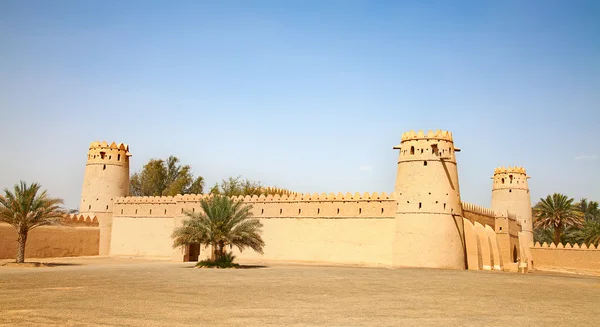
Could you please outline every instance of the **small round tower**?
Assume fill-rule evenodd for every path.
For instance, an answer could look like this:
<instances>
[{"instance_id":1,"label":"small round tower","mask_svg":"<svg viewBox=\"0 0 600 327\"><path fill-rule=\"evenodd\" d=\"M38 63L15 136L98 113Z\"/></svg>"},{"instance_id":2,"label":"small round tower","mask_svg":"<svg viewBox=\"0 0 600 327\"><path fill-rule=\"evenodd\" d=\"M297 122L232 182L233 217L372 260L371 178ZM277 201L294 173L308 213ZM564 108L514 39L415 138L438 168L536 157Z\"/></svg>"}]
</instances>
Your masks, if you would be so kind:
<instances>
[{"instance_id":1,"label":"small round tower","mask_svg":"<svg viewBox=\"0 0 600 327\"><path fill-rule=\"evenodd\" d=\"M454 146L452 133L439 130L435 132L429 131L426 135L422 130L417 133L411 131L403 134L401 144L393 148L400 150L394 196L397 202L396 222L393 255L393 265L397 266L466 269L462 213L456 159L455 154L461 150Z\"/></svg>"},{"instance_id":2,"label":"small round tower","mask_svg":"<svg viewBox=\"0 0 600 327\"><path fill-rule=\"evenodd\" d=\"M523 233L526 236L528 244L533 242L532 208L528 183L529 178L524 167L499 167L494 170L492 194L492 209L496 212L503 212L507 211L515 215L521 224Z\"/></svg>"},{"instance_id":3,"label":"small round tower","mask_svg":"<svg viewBox=\"0 0 600 327\"><path fill-rule=\"evenodd\" d=\"M108 255L110 251L110 240L112 223L113 203L114 198L129 195L129 157L131 156L128 145L112 143L110 145L105 142L92 142L89 148L88 152L80 205L80 212L83 214L95 215L98 219L100 230L100 238L99 255Z\"/></svg>"}]
</instances>

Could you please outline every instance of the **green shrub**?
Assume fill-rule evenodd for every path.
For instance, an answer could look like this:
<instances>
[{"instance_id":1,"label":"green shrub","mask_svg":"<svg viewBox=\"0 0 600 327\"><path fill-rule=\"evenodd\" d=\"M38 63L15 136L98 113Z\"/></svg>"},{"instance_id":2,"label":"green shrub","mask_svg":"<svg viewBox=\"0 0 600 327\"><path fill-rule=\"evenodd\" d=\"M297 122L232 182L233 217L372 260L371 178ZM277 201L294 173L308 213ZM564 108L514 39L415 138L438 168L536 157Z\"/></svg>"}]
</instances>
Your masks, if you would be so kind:
<instances>
[{"instance_id":1,"label":"green shrub","mask_svg":"<svg viewBox=\"0 0 600 327\"><path fill-rule=\"evenodd\" d=\"M222 257L218 259L213 261L209 260L203 260L197 263L195 267L217 268L239 268L239 264L233 262L235 258L235 256L230 252L226 252Z\"/></svg>"}]
</instances>

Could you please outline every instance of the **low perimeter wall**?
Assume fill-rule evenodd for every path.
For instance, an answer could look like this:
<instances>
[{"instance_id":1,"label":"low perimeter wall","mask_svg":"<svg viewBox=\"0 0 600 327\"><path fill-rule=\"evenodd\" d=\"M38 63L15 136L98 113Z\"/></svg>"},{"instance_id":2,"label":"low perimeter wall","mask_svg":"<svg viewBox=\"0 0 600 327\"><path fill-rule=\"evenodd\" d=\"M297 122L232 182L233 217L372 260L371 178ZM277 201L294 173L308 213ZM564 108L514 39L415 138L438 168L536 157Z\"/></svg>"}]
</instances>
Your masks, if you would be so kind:
<instances>
[{"instance_id":1,"label":"low perimeter wall","mask_svg":"<svg viewBox=\"0 0 600 327\"><path fill-rule=\"evenodd\" d=\"M556 247L554 243L548 245L545 243L541 246L538 241L531 249L533 259L533 268L538 270L578 272L585 273L600 274L600 249L596 249L593 245L589 247L582 245L581 246L576 244L572 246L570 244L564 245L560 244Z\"/></svg>"},{"instance_id":2,"label":"low perimeter wall","mask_svg":"<svg viewBox=\"0 0 600 327\"><path fill-rule=\"evenodd\" d=\"M99 245L99 228L96 226L62 226L58 227L50 226L42 226L29 231L26 245L25 258L26 262L30 258L66 257L77 256L87 256L98 255ZM16 258L17 244L17 234L15 228L8 224L0 223L0 259L11 259Z\"/></svg>"}]
</instances>

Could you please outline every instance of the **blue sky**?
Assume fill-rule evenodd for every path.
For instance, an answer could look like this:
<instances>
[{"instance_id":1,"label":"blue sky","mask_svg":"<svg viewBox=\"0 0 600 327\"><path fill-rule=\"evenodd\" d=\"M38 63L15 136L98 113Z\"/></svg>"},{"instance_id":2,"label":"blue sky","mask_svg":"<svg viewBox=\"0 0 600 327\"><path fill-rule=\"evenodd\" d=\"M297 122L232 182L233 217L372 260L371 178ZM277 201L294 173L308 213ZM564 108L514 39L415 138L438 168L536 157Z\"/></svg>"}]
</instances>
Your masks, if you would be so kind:
<instances>
[{"instance_id":1,"label":"blue sky","mask_svg":"<svg viewBox=\"0 0 600 327\"><path fill-rule=\"evenodd\" d=\"M218 180L236 175L301 192L391 192L394 186L398 145L402 133L412 129L443 129L453 131L456 145L462 149L458 159L462 200L489 207L491 198L491 176L496 166L522 165L529 171L532 202L554 192L600 200L600 19L600 1L83 1L6 1L0 2L0 137L5 145L0 167L0 188L9 187L21 180L40 182L53 195L63 197L70 208L78 207L88 144L97 139L131 144L133 173L150 159L176 155L211 185Z\"/></svg>"}]
</instances>

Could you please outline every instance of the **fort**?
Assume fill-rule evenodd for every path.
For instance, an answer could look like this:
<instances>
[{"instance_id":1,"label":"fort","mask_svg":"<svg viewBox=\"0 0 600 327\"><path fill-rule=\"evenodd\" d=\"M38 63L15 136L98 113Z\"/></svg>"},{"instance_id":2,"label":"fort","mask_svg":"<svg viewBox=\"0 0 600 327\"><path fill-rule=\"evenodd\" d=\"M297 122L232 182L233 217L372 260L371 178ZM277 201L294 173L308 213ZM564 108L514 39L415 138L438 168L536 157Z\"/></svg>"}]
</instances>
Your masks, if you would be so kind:
<instances>
[{"instance_id":1,"label":"fort","mask_svg":"<svg viewBox=\"0 0 600 327\"><path fill-rule=\"evenodd\" d=\"M253 206L251 213L263 223L264 254L231 249L237 258L246 260L395 267L412 267L523 272L537 268L576 270L600 273L600 251L593 246L579 245L534 244L531 201L526 170L522 167L495 168L491 177L491 207L487 208L464 202L461 198L457 160L460 149L455 146L451 131L403 132L400 144L392 148L398 151L397 171L394 191L390 194L384 193L289 193L280 195L233 197ZM192 194L158 197L129 197L129 168L131 157L129 145L120 143L92 142L88 150L80 206L80 215L69 218L94 230L96 234L90 236L90 242L98 251L88 251L85 255L120 256L157 258L175 261L195 261L209 256L210 250L197 244L184 247L172 248L171 232L186 218L185 211L196 212L201 211L200 200L212 196L208 194ZM71 251L70 255L84 255Z\"/></svg>"}]
</instances>

